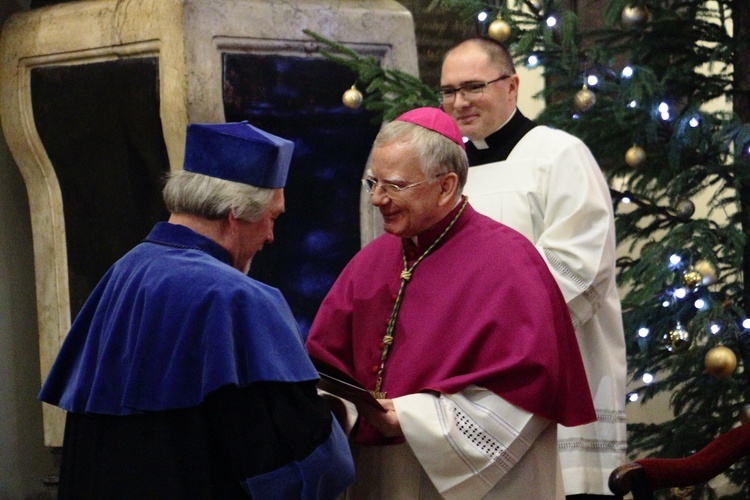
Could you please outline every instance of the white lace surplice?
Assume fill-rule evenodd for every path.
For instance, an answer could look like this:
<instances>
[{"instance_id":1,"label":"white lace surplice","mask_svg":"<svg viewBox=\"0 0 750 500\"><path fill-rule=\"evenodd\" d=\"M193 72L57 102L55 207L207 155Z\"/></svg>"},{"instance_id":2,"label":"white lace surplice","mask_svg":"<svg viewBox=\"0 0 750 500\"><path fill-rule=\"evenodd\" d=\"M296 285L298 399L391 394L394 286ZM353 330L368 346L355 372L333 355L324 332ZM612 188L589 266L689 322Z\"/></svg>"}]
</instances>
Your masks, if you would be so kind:
<instances>
[{"instance_id":1,"label":"white lace surplice","mask_svg":"<svg viewBox=\"0 0 750 500\"><path fill-rule=\"evenodd\" d=\"M354 446L357 480L346 496L352 499L424 499L537 498L552 499L564 497L556 445L556 426L509 403L490 391L476 386L469 386L459 393L450 395L417 394L400 397L393 400L407 443L393 446Z\"/></svg>"}]
</instances>

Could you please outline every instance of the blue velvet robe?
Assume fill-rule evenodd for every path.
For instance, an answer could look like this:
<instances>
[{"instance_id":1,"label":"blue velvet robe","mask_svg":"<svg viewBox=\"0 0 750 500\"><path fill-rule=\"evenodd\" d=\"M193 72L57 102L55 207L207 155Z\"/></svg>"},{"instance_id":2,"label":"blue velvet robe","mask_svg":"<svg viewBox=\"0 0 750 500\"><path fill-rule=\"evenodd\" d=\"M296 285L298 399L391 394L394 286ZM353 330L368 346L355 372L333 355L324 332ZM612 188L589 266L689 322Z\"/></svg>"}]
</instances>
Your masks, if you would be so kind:
<instances>
[{"instance_id":1,"label":"blue velvet robe","mask_svg":"<svg viewBox=\"0 0 750 500\"><path fill-rule=\"evenodd\" d=\"M230 265L229 256L221 246L183 226L159 222L146 239L116 263L96 287L73 324L40 395L41 400L68 410L61 474L60 496L92 497L114 493L128 497L223 498L249 493L259 498L332 498L353 481L353 467L342 431L316 393L317 372L309 360L292 313L279 291L245 276Z\"/></svg>"}]
</instances>

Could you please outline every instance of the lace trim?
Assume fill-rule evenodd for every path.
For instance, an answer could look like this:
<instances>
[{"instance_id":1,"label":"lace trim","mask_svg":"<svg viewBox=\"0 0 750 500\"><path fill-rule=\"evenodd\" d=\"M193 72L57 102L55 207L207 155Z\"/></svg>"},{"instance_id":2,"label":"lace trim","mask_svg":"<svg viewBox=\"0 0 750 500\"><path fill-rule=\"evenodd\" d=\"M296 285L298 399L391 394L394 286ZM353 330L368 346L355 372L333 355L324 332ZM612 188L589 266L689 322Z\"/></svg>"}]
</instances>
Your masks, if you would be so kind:
<instances>
[{"instance_id":1,"label":"lace trim","mask_svg":"<svg viewBox=\"0 0 750 500\"><path fill-rule=\"evenodd\" d=\"M623 411L614 411L596 410L597 421L605 423L618 423L627 422L627 414Z\"/></svg>"},{"instance_id":2,"label":"lace trim","mask_svg":"<svg viewBox=\"0 0 750 500\"><path fill-rule=\"evenodd\" d=\"M593 310L595 313L600 307L601 297L594 287L589 286L586 281L556 258L549 250L545 249L544 253L549 262L564 275L574 283L575 283L582 292L585 299L590 303Z\"/></svg>"},{"instance_id":3,"label":"lace trim","mask_svg":"<svg viewBox=\"0 0 750 500\"><path fill-rule=\"evenodd\" d=\"M504 472L508 472L518 461L508 453L507 448L487 434L482 431L482 429L459 408L452 404L452 412L455 419L455 426L460 431L467 441L471 442L474 446L484 454L488 461L501 468Z\"/></svg>"},{"instance_id":4,"label":"lace trim","mask_svg":"<svg viewBox=\"0 0 750 500\"><path fill-rule=\"evenodd\" d=\"M580 450L602 452L623 452L627 451L627 441L611 441L589 440L583 440L577 439L575 440L562 440L558 441L558 450L561 451Z\"/></svg>"}]
</instances>

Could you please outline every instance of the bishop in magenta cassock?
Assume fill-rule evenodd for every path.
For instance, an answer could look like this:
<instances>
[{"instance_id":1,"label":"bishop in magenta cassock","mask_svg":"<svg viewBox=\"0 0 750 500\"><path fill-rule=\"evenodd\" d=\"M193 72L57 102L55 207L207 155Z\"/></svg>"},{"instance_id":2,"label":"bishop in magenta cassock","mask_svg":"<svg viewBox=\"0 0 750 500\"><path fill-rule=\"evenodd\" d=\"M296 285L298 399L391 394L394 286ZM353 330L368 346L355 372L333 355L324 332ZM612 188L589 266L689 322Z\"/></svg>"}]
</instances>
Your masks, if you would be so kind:
<instances>
[{"instance_id":1,"label":"bishop in magenta cassock","mask_svg":"<svg viewBox=\"0 0 750 500\"><path fill-rule=\"evenodd\" d=\"M453 120L437 108L422 108L406 113L383 128L375 141L365 185L384 218L385 233L361 250L344 269L322 304L306 342L311 357L340 370L377 395L386 413L348 404L350 423L360 413L350 432L358 477L350 491L352 498L559 498L563 496L556 444L556 423L571 426L593 421L595 417L584 370L565 302L540 253L521 234L476 212L461 194L468 167L461 137Z\"/></svg>"}]
</instances>

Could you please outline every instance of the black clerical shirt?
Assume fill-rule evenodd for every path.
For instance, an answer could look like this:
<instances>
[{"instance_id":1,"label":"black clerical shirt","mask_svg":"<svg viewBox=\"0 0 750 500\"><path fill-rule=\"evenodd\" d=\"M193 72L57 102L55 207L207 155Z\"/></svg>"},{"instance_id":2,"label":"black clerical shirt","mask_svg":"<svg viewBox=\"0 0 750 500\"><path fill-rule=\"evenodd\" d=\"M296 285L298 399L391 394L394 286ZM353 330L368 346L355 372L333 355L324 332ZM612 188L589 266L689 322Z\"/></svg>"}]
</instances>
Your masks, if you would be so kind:
<instances>
[{"instance_id":1,"label":"black clerical shirt","mask_svg":"<svg viewBox=\"0 0 750 500\"><path fill-rule=\"evenodd\" d=\"M520 110L516 110L514 116L503 127L486 138L485 141L489 147L488 149L477 149L475 145L470 141L466 143L466 150L470 166L476 166L506 160L512 150L525 134L537 125L537 124L523 115Z\"/></svg>"}]
</instances>

